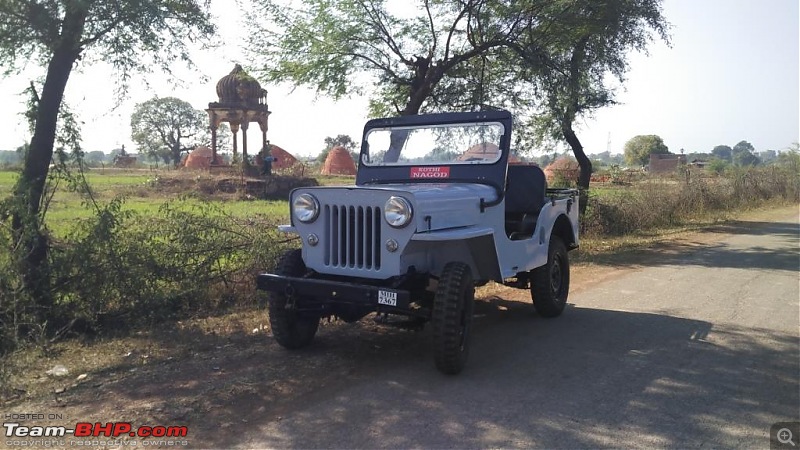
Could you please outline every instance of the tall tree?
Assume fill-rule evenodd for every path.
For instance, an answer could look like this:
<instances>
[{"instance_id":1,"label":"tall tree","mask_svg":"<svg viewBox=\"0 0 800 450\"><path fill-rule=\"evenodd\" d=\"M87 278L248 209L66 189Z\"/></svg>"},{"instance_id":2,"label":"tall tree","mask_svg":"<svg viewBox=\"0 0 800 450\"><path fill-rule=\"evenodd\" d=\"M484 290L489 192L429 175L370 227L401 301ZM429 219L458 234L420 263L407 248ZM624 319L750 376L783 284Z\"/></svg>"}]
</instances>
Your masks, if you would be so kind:
<instances>
[{"instance_id":1,"label":"tall tree","mask_svg":"<svg viewBox=\"0 0 800 450\"><path fill-rule=\"evenodd\" d=\"M12 214L12 226L21 250L20 271L25 289L38 304L41 318L45 317L50 305L46 263L48 247L39 216L48 168L52 158L60 107L69 78L74 68L102 60L111 63L119 72L123 85L136 70L151 70L153 65L167 70L176 59L188 61L187 43L210 36L215 30L209 19L207 0L124 0L112 1L90 0L3 0L0 4L0 62L6 74L17 72L32 62L46 69L44 81L34 92L36 101L30 113L34 123L29 150L26 154L22 171L14 190L17 203Z\"/></svg>"},{"instance_id":2,"label":"tall tree","mask_svg":"<svg viewBox=\"0 0 800 450\"><path fill-rule=\"evenodd\" d=\"M730 162L732 161L732 157L733 151L731 147L726 145L718 145L713 148L711 153L716 157L722 160Z\"/></svg>"},{"instance_id":3,"label":"tall tree","mask_svg":"<svg viewBox=\"0 0 800 450\"><path fill-rule=\"evenodd\" d=\"M627 163L633 165L648 165L651 154L669 154L668 148L664 143L661 137L654 135L638 135L627 141L624 147L624 155Z\"/></svg>"},{"instance_id":4,"label":"tall tree","mask_svg":"<svg viewBox=\"0 0 800 450\"><path fill-rule=\"evenodd\" d=\"M533 127L517 127L524 139L526 128L539 130L538 136L551 136L568 143L582 167L579 185L585 191L590 183L591 165L573 127L575 121L614 102L613 80L624 82L630 50L644 51L655 35L667 41L668 24L661 13L660 0L422 0L406 3L402 14L392 14L385 0L309 0L296 10L285 0L256 0L269 24L251 35L265 64L263 72L269 80L308 86L335 98L366 91L371 95L371 115L406 115L445 109L466 110L490 106L512 108L519 119L526 117ZM408 14L415 5L417 14Z\"/></svg>"},{"instance_id":5,"label":"tall tree","mask_svg":"<svg viewBox=\"0 0 800 450\"><path fill-rule=\"evenodd\" d=\"M735 165L740 166L746 166L757 165L760 163L760 159L755 154L755 149L753 145L747 141L743 140L735 145L732 149L732 160Z\"/></svg>"},{"instance_id":6,"label":"tall tree","mask_svg":"<svg viewBox=\"0 0 800 450\"><path fill-rule=\"evenodd\" d=\"M287 0L255 0L263 18L263 27L250 34L263 66L260 71L270 81L311 87L336 99L354 93L369 92L371 102L371 114L377 116L418 114L458 106L463 110L475 107L475 92L482 87L466 81L469 69L494 49L503 45L520 31L520 21L508 20L484 23L486 5L492 3L488 0L443 1L431 0L416 0L405 5L415 8L416 15L409 17L392 14L384 0L307 0L301 4Z\"/></svg>"},{"instance_id":7,"label":"tall tree","mask_svg":"<svg viewBox=\"0 0 800 450\"><path fill-rule=\"evenodd\" d=\"M151 99L136 105L134 112L131 117L132 139L137 146L139 152L162 159L167 164L171 163L176 166L180 163L182 153L187 152L196 147L209 142L208 117L204 111L195 109L189 103L174 97Z\"/></svg>"},{"instance_id":8,"label":"tall tree","mask_svg":"<svg viewBox=\"0 0 800 450\"><path fill-rule=\"evenodd\" d=\"M541 100L522 98L523 102L533 105L537 113L532 120L538 142L550 138L568 143L581 168L578 186L584 193L589 188L592 166L574 127L577 120L591 115L596 110L616 103L613 82L623 83L629 68L628 58L632 51L645 51L656 36L669 43L668 25L661 11L660 0L560 0L545 2L538 0L521 0L513 3L523 12L535 9L536 15L527 15L526 31L518 41L511 42L509 46L524 63L518 64L520 79L529 81L533 88L530 92ZM585 212L588 196L582 195L581 210ZM536 8L543 3L547 4L545 8Z\"/></svg>"}]
</instances>

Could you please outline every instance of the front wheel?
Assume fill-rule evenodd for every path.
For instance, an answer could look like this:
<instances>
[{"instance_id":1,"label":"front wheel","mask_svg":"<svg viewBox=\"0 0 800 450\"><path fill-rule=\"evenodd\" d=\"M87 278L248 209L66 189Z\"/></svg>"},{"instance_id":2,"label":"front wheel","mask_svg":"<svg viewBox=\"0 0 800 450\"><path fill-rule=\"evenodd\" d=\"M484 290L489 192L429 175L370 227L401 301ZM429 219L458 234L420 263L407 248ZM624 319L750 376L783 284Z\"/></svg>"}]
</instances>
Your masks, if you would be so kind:
<instances>
[{"instance_id":1,"label":"front wheel","mask_svg":"<svg viewBox=\"0 0 800 450\"><path fill-rule=\"evenodd\" d=\"M435 361L437 369L446 374L456 374L462 371L466 363L469 351L469 342L474 304L474 286L470 267L466 264L458 262L450 262L444 268L440 278L435 296L432 317Z\"/></svg>"},{"instance_id":2,"label":"front wheel","mask_svg":"<svg viewBox=\"0 0 800 450\"><path fill-rule=\"evenodd\" d=\"M272 292L269 295L269 304L268 308L270 325L275 340L283 347L290 349L298 349L310 345L318 329L320 317L300 315L293 309L287 309L287 304L290 300L285 294ZM300 250L290 250L283 255L276 266L275 274L284 276L297 277L306 275L307 269L302 259Z\"/></svg>"},{"instance_id":3,"label":"front wheel","mask_svg":"<svg viewBox=\"0 0 800 450\"><path fill-rule=\"evenodd\" d=\"M568 255L565 245L560 237L553 235L550 239L548 251L548 257L546 265L531 270L531 295L535 309L541 316L549 318L559 316L563 311L567 302L570 276Z\"/></svg>"}]
</instances>

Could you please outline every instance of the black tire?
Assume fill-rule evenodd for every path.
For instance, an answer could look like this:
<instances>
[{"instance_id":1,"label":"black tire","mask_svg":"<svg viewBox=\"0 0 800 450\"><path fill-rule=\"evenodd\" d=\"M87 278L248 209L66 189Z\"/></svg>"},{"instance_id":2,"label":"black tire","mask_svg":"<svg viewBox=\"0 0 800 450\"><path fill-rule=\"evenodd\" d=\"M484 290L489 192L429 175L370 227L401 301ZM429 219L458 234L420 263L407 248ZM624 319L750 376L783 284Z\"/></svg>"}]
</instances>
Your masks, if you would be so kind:
<instances>
[{"instance_id":1,"label":"black tire","mask_svg":"<svg viewBox=\"0 0 800 450\"><path fill-rule=\"evenodd\" d=\"M535 309L543 317L550 318L559 316L563 311L566 305L568 296L570 275L569 270L569 260L565 244L560 237L553 235L550 239L547 264L531 271L531 295Z\"/></svg>"},{"instance_id":2,"label":"black tire","mask_svg":"<svg viewBox=\"0 0 800 450\"><path fill-rule=\"evenodd\" d=\"M470 333L474 306L474 286L470 267L466 264L458 262L450 262L444 268L438 283L438 287L434 299L432 318L435 360L437 369L443 373L451 375L456 374L462 371L468 358Z\"/></svg>"},{"instance_id":3,"label":"black tire","mask_svg":"<svg viewBox=\"0 0 800 450\"><path fill-rule=\"evenodd\" d=\"M286 294L270 292L268 308L270 325L275 340L283 347L290 349L298 349L310 345L318 329L320 317L298 315L295 310L285 309L288 299ZM278 275L297 277L305 274L307 269L302 259L300 250L289 250L281 257L274 272Z\"/></svg>"}]
</instances>

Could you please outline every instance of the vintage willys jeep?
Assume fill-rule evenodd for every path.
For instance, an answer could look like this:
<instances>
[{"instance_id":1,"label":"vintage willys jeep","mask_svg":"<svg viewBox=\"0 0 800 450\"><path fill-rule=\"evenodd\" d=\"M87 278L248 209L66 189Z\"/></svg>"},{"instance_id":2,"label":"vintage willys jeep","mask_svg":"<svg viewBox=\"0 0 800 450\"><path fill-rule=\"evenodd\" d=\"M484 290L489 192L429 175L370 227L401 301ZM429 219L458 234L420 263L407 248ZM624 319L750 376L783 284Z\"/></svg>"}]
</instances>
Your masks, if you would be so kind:
<instances>
[{"instance_id":1,"label":"vintage willys jeep","mask_svg":"<svg viewBox=\"0 0 800 450\"><path fill-rule=\"evenodd\" d=\"M291 350L309 345L316 333L321 318L334 316L350 323L374 312L379 322L415 327L432 321L435 364L440 371L453 375L463 370L468 355L475 286L491 280L530 291L535 309L542 317L558 317L565 307L569 286L568 251L578 247L578 192L571 189L547 189L544 174L537 165L509 164L512 118L508 111L487 112L438 114L371 120L365 126L355 186L299 188L292 192L290 202L291 225L281 226L282 231L299 234L303 249L289 251L279 260L274 274L260 274L257 279L258 288L269 292L269 319L277 343Z\"/></svg>"}]
</instances>

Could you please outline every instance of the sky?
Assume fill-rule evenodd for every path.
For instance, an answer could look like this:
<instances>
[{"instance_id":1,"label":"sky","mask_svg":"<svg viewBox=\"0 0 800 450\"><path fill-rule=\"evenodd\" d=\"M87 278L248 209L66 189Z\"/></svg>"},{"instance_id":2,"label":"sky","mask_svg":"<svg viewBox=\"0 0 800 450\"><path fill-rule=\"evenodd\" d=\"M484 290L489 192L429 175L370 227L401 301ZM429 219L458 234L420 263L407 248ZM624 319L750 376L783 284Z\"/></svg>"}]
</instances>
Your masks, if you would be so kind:
<instances>
[{"instance_id":1,"label":"sky","mask_svg":"<svg viewBox=\"0 0 800 450\"><path fill-rule=\"evenodd\" d=\"M628 77L617 95L618 105L597 111L594 116L577 123L578 135L588 153L621 153L626 141L639 134L658 134L673 153L710 152L715 145L733 145L745 139L758 151L783 149L800 140L800 4L799 0L663 0L664 15L671 25L671 45L656 40L649 46L648 54L631 53ZM103 63L81 68L70 77L65 97L82 122L83 149L109 152L123 145L130 150L136 149L130 139L130 116L136 104L154 97L174 96L190 102L197 109L206 109L209 102L216 101L215 82L230 71L236 62L249 66L237 44L244 41L244 27L240 25L241 12L230 8L231 0L213 0L212 11L218 18L220 41L226 44L217 49L194 52L198 71L176 68L177 83L161 75L150 76L146 83L137 78L126 98L119 100L114 92L114 73ZM283 85L261 85L269 91L270 118L268 139L295 155L317 155L324 146L324 137L347 133L359 142L367 114L367 98L355 97L334 102L307 89ZM21 93L42 69L28 66L21 74L0 79L0 121L4 124L0 139L0 150L13 150L30 138L23 117L25 98ZM247 137L252 146L260 144L260 134L255 123ZM528 153L541 154L550 149L540 148Z\"/></svg>"}]
</instances>

